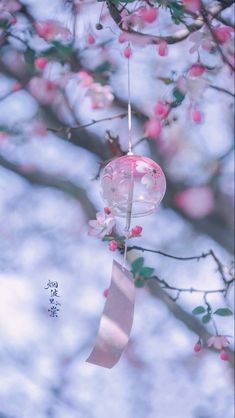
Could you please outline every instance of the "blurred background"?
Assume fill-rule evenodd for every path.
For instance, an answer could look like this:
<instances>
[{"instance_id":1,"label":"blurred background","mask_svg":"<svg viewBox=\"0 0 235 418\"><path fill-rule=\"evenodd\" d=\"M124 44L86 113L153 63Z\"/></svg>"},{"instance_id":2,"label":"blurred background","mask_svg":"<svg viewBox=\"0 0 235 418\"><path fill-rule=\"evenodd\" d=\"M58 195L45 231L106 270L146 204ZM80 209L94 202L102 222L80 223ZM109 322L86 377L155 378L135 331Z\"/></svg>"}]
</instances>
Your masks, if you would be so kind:
<instances>
[{"instance_id":1,"label":"blurred background","mask_svg":"<svg viewBox=\"0 0 235 418\"><path fill-rule=\"evenodd\" d=\"M125 45L117 41L120 31L103 6L101 22L104 30L96 30L103 3L91 1L0 1L0 371L0 418L212 418L233 417L233 339L229 337L230 361L221 361L218 351L205 348L197 354L192 350L200 335L205 339L214 334L213 323L204 324L191 313L195 306L203 304L202 293L182 293L176 301L177 292L165 292L155 281L137 290L134 324L129 345L117 366L110 370L91 365L85 362L93 345L105 300L102 292L109 286L113 257L120 261L122 256L107 249L107 244L88 236L88 221L104 208L99 192L98 170L110 159L127 151L127 61L123 54ZM200 58L206 69L201 77L188 77L189 68L198 60L198 54L189 52L193 43L189 36L185 41L170 45L166 56L159 56L155 45L143 45L137 40L131 44L131 84L135 153L151 157L162 166L167 178L167 194L156 213L137 221L143 228L142 236L130 244L163 251L181 257L195 256L212 249L221 262L223 273L227 280L231 280L233 245L233 128L233 80L231 69L222 60L215 48L211 51L200 49ZM172 286L210 290L223 287L221 273L212 257L189 261L169 259L157 254L144 253L146 265L154 267L157 275ZM145 123L152 118L154 105L160 100L172 102L172 92L184 80L184 97L171 110L157 139L146 138ZM179 30L166 9L160 8L157 22L147 27L145 32L165 35ZM233 284L224 299L220 292L207 297L214 309L225 307L233 308ZM58 282L58 317L50 317L50 282ZM233 317L216 317L219 334L233 336ZM201 120L197 124L191 117L192 108L200 110ZM231 20L234 12L231 7L222 12L224 19ZM127 256L130 262L143 254L132 250ZM232 47L232 38L222 48L229 54ZM119 232L123 231L123 221L118 221Z\"/></svg>"}]
</instances>

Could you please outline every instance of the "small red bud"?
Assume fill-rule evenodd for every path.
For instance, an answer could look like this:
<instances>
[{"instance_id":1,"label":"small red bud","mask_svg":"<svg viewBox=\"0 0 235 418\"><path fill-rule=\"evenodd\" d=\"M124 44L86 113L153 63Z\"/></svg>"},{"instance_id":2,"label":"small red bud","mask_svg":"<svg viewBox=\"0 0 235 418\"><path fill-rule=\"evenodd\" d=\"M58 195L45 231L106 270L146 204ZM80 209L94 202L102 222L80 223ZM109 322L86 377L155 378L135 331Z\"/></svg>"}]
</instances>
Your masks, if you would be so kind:
<instances>
[{"instance_id":1,"label":"small red bud","mask_svg":"<svg viewBox=\"0 0 235 418\"><path fill-rule=\"evenodd\" d=\"M128 59L129 58L131 57L132 53L132 51L130 47L126 47L123 52L124 57Z\"/></svg>"},{"instance_id":2,"label":"small red bud","mask_svg":"<svg viewBox=\"0 0 235 418\"><path fill-rule=\"evenodd\" d=\"M197 353L201 351L202 347L202 346L200 339L194 346L194 351Z\"/></svg>"},{"instance_id":3,"label":"small red bud","mask_svg":"<svg viewBox=\"0 0 235 418\"><path fill-rule=\"evenodd\" d=\"M108 288L103 291L103 295L106 299L108 297L109 293L109 289Z\"/></svg>"},{"instance_id":4,"label":"small red bud","mask_svg":"<svg viewBox=\"0 0 235 418\"><path fill-rule=\"evenodd\" d=\"M87 38L87 42L89 45L93 45L95 42L95 37L91 34L89 34Z\"/></svg>"},{"instance_id":5,"label":"small red bud","mask_svg":"<svg viewBox=\"0 0 235 418\"><path fill-rule=\"evenodd\" d=\"M105 214L109 215L111 212L110 208L106 207L104 209Z\"/></svg>"},{"instance_id":6,"label":"small red bud","mask_svg":"<svg viewBox=\"0 0 235 418\"><path fill-rule=\"evenodd\" d=\"M198 110L193 109L191 113L192 121L198 124L202 122L202 113Z\"/></svg>"},{"instance_id":7,"label":"small red bud","mask_svg":"<svg viewBox=\"0 0 235 418\"><path fill-rule=\"evenodd\" d=\"M118 246L118 244L116 240L111 240L108 245L110 251L116 251L116 250Z\"/></svg>"},{"instance_id":8,"label":"small red bud","mask_svg":"<svg viewBox=\"0 0 235 418\"><path fill-rule=\"evenodd\" d=\"M226 361L230 360L229 359L229 355L227 351L223 349L220 351L220 356L221 360Z\"/></svg>"},{"instance_id":9,"label":"small red bud","mask_svg":"<svg viewBox=\"0 0 235 418\"><path fill-rule=\"evenodd\" d=\"M40 57L36 58L34 62L35 66L38 70L43 70L47 64L48 62L48 60L44 57Z\"/></svg>"},{"instance_id":10,"label":"small red bud","mask_svg":"<svg viewBox=\"0 0 235 418\"><path fill-rule=\"evenodd\" d=\"M132 237L136 237L140 235L142 231L142 227L137 225L136 227L135 225L135 227L131 229L131 235Z\"/></svg>"}]
</instances>

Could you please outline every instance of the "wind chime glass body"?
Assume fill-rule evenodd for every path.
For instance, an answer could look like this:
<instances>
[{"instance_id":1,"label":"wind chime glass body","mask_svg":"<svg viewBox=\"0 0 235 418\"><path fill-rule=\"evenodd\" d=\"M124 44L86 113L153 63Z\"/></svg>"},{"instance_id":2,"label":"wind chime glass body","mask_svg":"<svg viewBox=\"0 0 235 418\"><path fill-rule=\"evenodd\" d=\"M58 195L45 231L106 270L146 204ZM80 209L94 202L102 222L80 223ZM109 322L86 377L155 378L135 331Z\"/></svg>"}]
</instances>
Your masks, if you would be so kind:
<instances>
[{"instance_id":1,"label":"wind chime glass body","mask_svg":"<svg viewBox=\"0 0 235 418\"><path fill-rule=\"evenodd\" d=\"M147 215L153 212L160 203L165 193L166 187L166 182L164 173L158 164L152 160L146 157L135 155L127 155L115 159L106 165L101 174L101 194L106 205L111 208L115 215L121 217L125 217L129 214L133 217L138 217Z\"/></svg>"}]
</instances>

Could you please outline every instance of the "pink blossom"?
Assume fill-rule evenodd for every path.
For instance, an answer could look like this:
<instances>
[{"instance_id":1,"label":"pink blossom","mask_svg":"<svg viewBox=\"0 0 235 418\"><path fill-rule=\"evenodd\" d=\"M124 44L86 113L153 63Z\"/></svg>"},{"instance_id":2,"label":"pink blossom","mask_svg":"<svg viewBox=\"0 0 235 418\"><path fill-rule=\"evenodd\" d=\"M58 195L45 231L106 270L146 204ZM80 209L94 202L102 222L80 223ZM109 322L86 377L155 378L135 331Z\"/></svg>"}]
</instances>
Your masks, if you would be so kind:
<instances>
[{"instance_id":1,"label":"pink blossom","mask_svg":"<svg viewBox=\"0 0 235 418\"><path fill-rule=\"evenodd\" d=\"M213 45L213 40L209 31L205 28L204 30L195 32L190 35L189 37L189 41L193 42L195 44L190 48L189 52L192 53L197 52L199 48L201 48L207 51L209 51L212 49Z\"/></svg>"},{"instance_id":2,"label":"pink blossom","mask_svg":"<svg viewBox=\"0 0 235 418\"><path fill-rule=\"evenodd\" d=\"M197 353L201 351L202 347L202 346L200 339L194 346L194 351Z\"/></svg>"},{"instance_id":3,"label":"pink blossom","mask_svg":"<svg viewBox=\"0 0 235 418\"><path fill-rule=\"evenodd\" d=\"M223 349L222 351L221 349L220 356L221 360L226 361L230 360L229 359L229 355L227 351Z\"/></svg>"},{"instance_id":4,"label":"pink blossom","mask_svg":"<svg viewBox=\"0 0 235 418\"><path fill-rule=\"evenodd\" d=\"M192 121L198 124L202 122L203 116L202 118L202 113L198 110L194 109L191 111L191 115Z\"/></svg>"},{"instance_id":5,"label":"pink blossom","mask_svg":"<svg viewBox=\"0 0 235 418\"><path fill-rule=\"evenodd\" d=\"M113 226L114 228L115 222L115 218L111 215L107 216L99 212L96 215L96 220L90 220L89 223L89 229L88 233L90 236L94 236L100 239L102 239L105 235L109 235L112 231Z\"/></svg>"},{"instance_id":6,"label":"pink blossom","mask_svg":"<svg viewBox=\"0 0 235 418\"><path fill-rule=\"evenodd\" d=\"M209 186L199 186L197 187L193 187L177 193L174 197L174 201L177 207L179 207L185 213L190 217L196 219L202 218L206 216L213 211L214 205L214 198L212 190Z\"/></svg>"},{"instance_id":7,"label":"pink blossom","mask_svg":"<svg viewBox=\"0 0 235 418\"><path fill-rule=\"evenodd\" d=\"M40 70L43 70L46 66L48 62L48 59L44 57L39 57L35 59L34 63L36 68Z\"/></svg>"},{"instance_id":8,"label":"pink blossom","mask_svg":"<svg viewBox=\"0 0 235 418\"><path fill-rule=\"evenodd\" d=\"M139 10L137 10L132 13L128 13L128 11L124 9L121 13L122 19L122 26L124 30L128 30L129 26L130 27L138 26L143 27L144 20L143 19L139 12ZM120 40L119 42L121 43Z\"/></svg>"},{"instance_id":9,"label":"pink blossom","mask_svg":"<svg viewBox=\"0 0 235 418\"><path fill-rule=\"evenodd\" d=\"M126 58L130 58L132 54L132 51L130 47L126 47L123 52L124 57Z\"/></svg>"},{"instance_id":10,"label":"pink blossom","mask_svg":"<svg viewBox=\"0 0 235 418\"><path fill-rule=\"evenodd\" d=\"M189 71L189 75L195 77L201 76L204 72L205 71L205 67L200 63L196 63L192 65Z\"/></svg>"},{"instance_id":11,"label":"pink blossom","mask_svg":"<svg viewBox=\"0 0 235 418\"><path fill-rule=\"evenodd\" d=\"M135 227L131 229L131 237L136 237L140 236L141 233L143 228L141 226L137 225Z\"/></svg>"},{"instance_id":12,"label":"pink blossom","mask_svg":"<svg viewBox=\"0 0 235 418\"><path fill-rule=\"evenodd\" d=\"M117 250L118 246L118 244L116 240L111 240L108 245L110 251L114 251L113 252Z\"/></svg>"},{"instance_id":13,"label":"pink blossom","mask_svg":"<svg viewBox=\"0 0 235 418\"><path fill-rule=\"evenodd\" d=\"M168 116L170 109L169 105L164 101L163 100L159 100L156 104L154 108L154 112L157 117L161 119L163 119Z\"/></svg>"},{"instance_id":14,"label":"pink blossom","mask_svg":"<svg viewBox=\"0 0 235 418\"><path fill-rule=\"evenodd\" d=\"M153 139L158 138L161 132L161 122L157 119L150 119L145 125L145 132L148 137Z\"/></svg>"},{"instance_id":15,"label":"pink blossom","mask_svg":"<svg viewBox=\"0 0 235 418\"><path fill-rule=\"evenodd\" d=\"M223 44L227 42L231 39L231 35L234 31L234 29L230 27L226 26L217 25L217 26L213 28L213 32L215 36L220 44Z\"/></svg>"},{"instance_id":16,"label":"pink blossom","mask_svg":"<svg viewBox=\"0 0 235 418\"><path fill-rule=\"evenodd\" d=\"M227 336L221 335L217 335L209 338L207 342L208 347L213 347L218 350L221 350L226 347L229 343L229 342L226 337Z\"/></svg>"},{"instance_id":17,"label":"pink blossom","mask_svg":"<svg viewBox=\"0 0 235 418\"><path fill-rule=\"evenodd\" d=\"M184 94L188 94L190 98L190 100L196 101L200 99L208 86L208 81L205 79L201 77L191 78L192 77L187 77L181 76L177 81L176 85L179 90Z\"/></svg>"},{"instance_id":18,"label":"pink blossom","mask_svg":"<svg viewBox=\"0 0 235 418\"><path fill-rule=\"evenodd\" d=\"M13 13L14 13L20 10L22 6L18 1L14 0L2 0L0 4L0 13L4 11L6 12Z\"/></svg>"},{"instance_id":19,"label":"pink blossom","mask_svg":"<svg viewBox=\"0 0 235 418\"><path fill-rule=\"evenodd\" d=\"M34 77L30 80L29 85L29 89L31 93L40 103L45 104L45 105L50 104L54 101L56 92L56 86L53 81L46 79L38 77Z\"/></svg>"},{"instance_id":20,"label":"pink blossom","mask_svg":"<svg viewBox=\"0 0 235 418\"><path fill-rule=\"evenodd\" d=\"M158 9L154 7L143 7L142 9L141 7L140 14L142 18L143 18L144 22L148 23L152 23L157 19L158 13Z\"/></svg>"},{"instance_id":21,"label":"pink blossom","mask_svg":"<svg viewBox=\"0 0 235 418\"><path fill-rule=\"evenodd\" d=\"M196 13L200 8L201 4L200 0L183 0L183 3L185 10L191 13Z\"/></svg>"},{"instance_id":22,"label":"pink blossom","mask_svg":"<svg viewBox=\"0 0 235 418\"><path fill-rule=\"evenodd\" d=\"M93 82L94 81L92 76L85 70L82 70L78 72L79 80L80 80L79 82L82 87L89 87Z\"/></svg>"},{"instance_id":23,"label":"pink blossom","mask_svg":"<svg viewBox=\"0 0 235 418\"><path fill-rule=\"evenodd\" d=\"M58 21L54 20L48 20L46 21L40 21L35 23L35 28L38 35L47 41L51 41L58 37L62 37L62 38L67 40L71 38L71 32L66 28L61 25Z\"/></svg>"},{"instance_id":24,"label":"pink blossom","mask_svg":"<svg viewBox=\"0 0 235 418\"><path fill-rule=\"evenodd\" d=\"M112 102L114 98L113 91L110 85L102 85L98 83L94 83L89 86L89 87L85 95L91 98L92 104L95 104L95 108L103 108L109 106Z\"/></svg>"}]
</instances>

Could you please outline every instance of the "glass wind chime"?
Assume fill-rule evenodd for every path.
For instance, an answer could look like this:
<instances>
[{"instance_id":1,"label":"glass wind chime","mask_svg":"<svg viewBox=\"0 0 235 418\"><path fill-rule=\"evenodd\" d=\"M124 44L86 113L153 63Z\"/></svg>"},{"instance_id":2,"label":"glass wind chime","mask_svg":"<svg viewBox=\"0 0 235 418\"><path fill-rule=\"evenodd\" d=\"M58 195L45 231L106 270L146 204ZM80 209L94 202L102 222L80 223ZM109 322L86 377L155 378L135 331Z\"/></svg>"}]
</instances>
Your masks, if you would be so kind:
<instances>
[{"instance_id":1,"label":"glass wind chime","mask_svg":"<svg viewBox=\"0 0 235 418\"><path fill-rule=\"evenodd\" d=\"M102 195L105 205L109 207L115 216L125 218L125 241L124 260L122 265L115 260L113 262L112 275L110 288L101 319L94 347L86 362L88 362L104 367L111 368L117 363L128 343L133 322L135 295L135 287L132 274L125 268L127 253L128 240L130 235L131 218L144 216L152 213L160 203L164 196L166 188L166 181L164 173L160 167L156 162L149 158L138 155L134 155L132 151L132 121L130 91L130 59L128 59L128 154L114 159L106 165L101 174L100 186Z\"/></svg>"}]
</instances>

